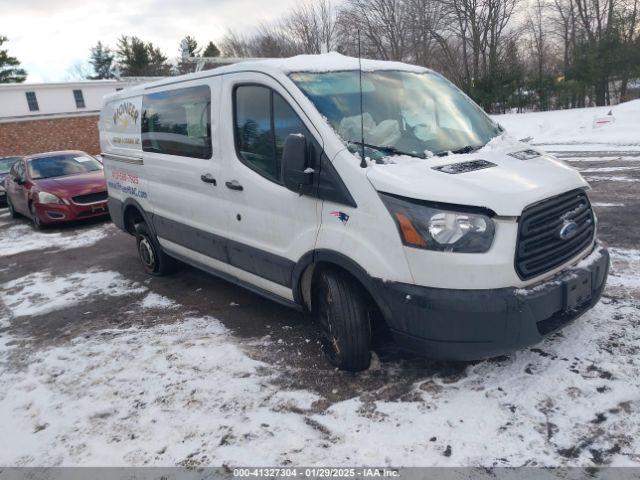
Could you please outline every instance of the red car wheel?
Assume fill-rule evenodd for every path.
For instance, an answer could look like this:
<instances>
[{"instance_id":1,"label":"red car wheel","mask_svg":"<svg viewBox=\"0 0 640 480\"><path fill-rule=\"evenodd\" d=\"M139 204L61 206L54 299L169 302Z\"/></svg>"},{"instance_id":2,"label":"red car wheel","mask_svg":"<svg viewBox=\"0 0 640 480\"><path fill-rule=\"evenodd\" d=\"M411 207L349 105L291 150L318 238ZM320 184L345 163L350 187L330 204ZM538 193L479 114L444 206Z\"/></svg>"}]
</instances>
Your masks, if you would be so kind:
<instances>
[{"instance_id":1,"label":"red car wheel","mask_svg":"<svg viewBox=\"0 0 640 480\"><path fill-rule=\"evenodd\" d=\"M33 224L34 228L37 230L43 229L43 225L33 203L30 203L30 209L31 217Z\"/></svg>"}]
</instances>

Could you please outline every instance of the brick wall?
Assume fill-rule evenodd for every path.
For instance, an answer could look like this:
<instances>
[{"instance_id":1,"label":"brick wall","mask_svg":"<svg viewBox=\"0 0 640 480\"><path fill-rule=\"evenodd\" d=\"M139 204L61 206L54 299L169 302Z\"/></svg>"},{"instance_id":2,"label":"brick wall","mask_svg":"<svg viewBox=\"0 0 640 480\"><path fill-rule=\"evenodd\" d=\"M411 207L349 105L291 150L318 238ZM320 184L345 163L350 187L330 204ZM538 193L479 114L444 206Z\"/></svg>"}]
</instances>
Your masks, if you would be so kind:
<instances>
[{"instance_id":1,"label":"brick wall","mask_svg":"<svg viewBox=\"0 0 640 480\"><path fill-rule=\"evenodd\" d=\"M98 128L97 124L99 118L96 114L91 116L83 116L12 122L0 122L0 156L15 154L23 155L62 150L81 150L93 154L100 154Z\"/></svg>"}]
</instances>

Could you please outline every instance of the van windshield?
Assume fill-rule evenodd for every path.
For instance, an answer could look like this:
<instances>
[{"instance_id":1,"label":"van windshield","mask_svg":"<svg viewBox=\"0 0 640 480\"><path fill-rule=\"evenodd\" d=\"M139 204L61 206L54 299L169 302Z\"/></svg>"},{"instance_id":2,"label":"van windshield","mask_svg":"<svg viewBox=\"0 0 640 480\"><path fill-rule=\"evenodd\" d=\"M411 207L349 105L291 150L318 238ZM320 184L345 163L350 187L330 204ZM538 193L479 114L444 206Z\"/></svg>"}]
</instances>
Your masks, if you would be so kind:
<instances>
[{"instance_id":1,"label":"van windshield","mask_svg":"<svg viewBox=\"0 0 640 480\"><path fill-rule=\"evenodd\" d=\"M378 71L362 72L362 111L360 107L360 85L359 70L316 73L301 72L289 74L292 80L312 102L353 152L360 152L362 137L366 146L384 154L405 154L423 158L448 152L467 153L483 146L501 132L501 128L496 124L474 103L450 82L435 72L418 73L406 71Z\"/></svg>"}]
</instances>

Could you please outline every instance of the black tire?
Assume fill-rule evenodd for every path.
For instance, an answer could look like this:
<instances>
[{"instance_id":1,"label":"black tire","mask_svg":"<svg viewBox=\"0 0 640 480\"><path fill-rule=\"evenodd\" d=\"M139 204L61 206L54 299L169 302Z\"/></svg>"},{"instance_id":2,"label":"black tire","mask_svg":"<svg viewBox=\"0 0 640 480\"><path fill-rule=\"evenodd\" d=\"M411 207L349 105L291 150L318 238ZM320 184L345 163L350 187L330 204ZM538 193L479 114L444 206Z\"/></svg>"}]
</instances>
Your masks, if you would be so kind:
<instances>
[{"instance_id":1,"label":"black tire","mask_svg":"<svg viewBox=\"0 0 640 480\"><path fill-rule=\"evenodd\" d=\"M343 370L356 372L368 369L371 358L371 326L368 312L367 297L360 285L344 272L328 269L323 269L316 273L313 286L312 308L314 317L322 329L322 346L327 359L334 365Z\"/></svg>"},{"instance_id":2,"label":"black tire","mask_svg":"<svg viewBox=\"0 0 640 480\"><path fill-rule=\"evenodd\" d=\"M35 230L41 230L45 227L44 226L40 218L37 213L37 212L33 203L29 203L29 209L31 216L32 225Z\"/></svg>"},{"instance_id":3,"label":"black tire","mask_svg":"<svg viewBox=\"0 0 640 480\"><path fill-rule=\"evenodd\" d=\"M169 274L175 271L176 261L165 253L160 246L156 238L145 223L139 223L135 225L136 241L139 257L146 272L155 276L161 276Z\"/></svg>"},{"instance_id":4,"label":"black tire","mask_svg":"<svg viewBox=\"0 0 640 480\"><path fill-rule=\"evenodd\" d=\"M10 214L12 218L16 219L17 218L20 216L18 212L15 209L10 199L8 193L7 196L7 206Z\"/></svg>"}]
</instances>

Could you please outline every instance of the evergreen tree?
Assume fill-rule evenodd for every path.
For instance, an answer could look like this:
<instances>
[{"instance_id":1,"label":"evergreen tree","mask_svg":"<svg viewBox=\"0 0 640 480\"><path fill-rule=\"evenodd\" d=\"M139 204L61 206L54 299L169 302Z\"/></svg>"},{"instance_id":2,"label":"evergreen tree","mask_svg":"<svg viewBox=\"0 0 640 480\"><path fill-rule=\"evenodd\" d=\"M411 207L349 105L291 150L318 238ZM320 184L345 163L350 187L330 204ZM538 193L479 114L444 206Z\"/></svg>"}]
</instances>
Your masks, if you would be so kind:
<instances>
[{"instance_id":1,"label":"evergreen tree","mask_svg":"<svg viewBox=\"0 0 640 480\"><path fill-rule=\"evenodd\" d=\"M177 71L179 74L183 74L195 71L196 64L185 59L189 58L200 57L201 48L198 47L198 42L191 36L188 35L180 41L180 56L177 67Z\"/></svg>"},{"instance_id":2,"label":"evergreen tree","mask_svg":"<svg viewBox=\"0 0 640 480\"><path fill-rule=\"evenodd\" d=\"M137 37L129 37L123 35L118 41L118 45L116 51L117 60L122 76L165 76L170 74L171 66L167 61L167 57L162 54L161 50L150 42L146 43Z\"/></svg>"},{"instance_id":3,"label":"evergreen tree","mask_svg":"<svg viewBox=\"0 0 640 480\"><path fill-rule=\"evenodd\" d=\"M21 65L17 58L8 55L8 51L1 48L3 43L7 41L7 37L0 36L0 83L21 83L25 81L27 73L24 69L18 67Z\"/></svg>"},{"instance_id":4,"label":"evergreen tree","mask_svg":"<svg viewBox=\"0 0 640 480\"><path fill-rule=\"evenodd\" d=\"M199 57L201 48L198 48L198 42L191 36L187 35L180 43L180 52L182 56L183 52L187 57Z\"/></svg>"},{"instance_id":5,"label":"evergreen tree","mask_svg":"<svg viewBox=\"0 0 640 480\"><path fill-rule=\"evenodd\" d=\"M202 55L204 57L216 57L220 56L220 51L216 45L212 42L210 41L206 47Z\"/></svg>"},{"instance_id":6,"label":"evergreen tree","mask_svg":"<svg viewBox=\"0 0 640 480\"><path fill-rule=\"evenodd\" d=\"M94 71L94 75L90 76L89 79L110 79L115 78L114 65L114 55L110 48L105 46L99 41L91 50L90 58L89 62L92 66Z\"/></svg>"}]
</instances>

